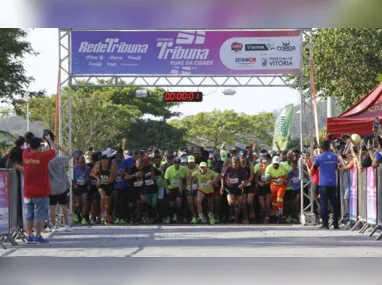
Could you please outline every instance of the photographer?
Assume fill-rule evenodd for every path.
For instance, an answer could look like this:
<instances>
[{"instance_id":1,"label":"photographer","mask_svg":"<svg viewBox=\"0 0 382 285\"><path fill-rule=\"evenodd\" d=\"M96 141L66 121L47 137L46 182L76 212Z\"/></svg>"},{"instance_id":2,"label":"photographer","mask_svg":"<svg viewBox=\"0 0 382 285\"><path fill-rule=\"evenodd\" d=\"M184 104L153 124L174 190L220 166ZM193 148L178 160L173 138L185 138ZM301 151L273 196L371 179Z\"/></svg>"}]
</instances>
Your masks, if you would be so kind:
<instances>
[{"instance_id":1,"label":"photographer","mask_svg":"<svg viewBox=\"0 0 382 285\"><path fill-rule=\"evenodd\" d=\"M65 226L65 231L72 231L72 229L69 225L68 213L67 202L67 194L69 190L70 185L66 171L65 166L68 165L71 158L70 156L61 146L57 145L58 150L62 150L61 151L65 156L57 156L50 161L48 165L49 174L51 190L51 194L49 198L50 212L51 223L53 226L52 230L53 232L57 231L56 220L56 205L59 204L62 210ZM54 140L55 136L50 130L46 137L46 141L50 146L54 145Z\"/></svg>"},{"instance_id":2,"label":"photographer","mask_svg":"<svg viewBox=\"0 0 382 285\"><path fill-rule=\"evenodd\" d=\"M53 143L51 145L52 149L43 152L41 147L42 139L34 136L30 141L30 146L23 153L24 183L24 195L25 207L26 225L27 243L49 243L48 239L44 239L41 235L44 223L44 220L48 220L49 202L49 196L51 193L48 169L49 162L55 157L59 147ZM36 235L33 238L32 234L33 226L34 226ZM44 131L44 136L48 137L48 132Z\"/></svg>"}]
</instances>

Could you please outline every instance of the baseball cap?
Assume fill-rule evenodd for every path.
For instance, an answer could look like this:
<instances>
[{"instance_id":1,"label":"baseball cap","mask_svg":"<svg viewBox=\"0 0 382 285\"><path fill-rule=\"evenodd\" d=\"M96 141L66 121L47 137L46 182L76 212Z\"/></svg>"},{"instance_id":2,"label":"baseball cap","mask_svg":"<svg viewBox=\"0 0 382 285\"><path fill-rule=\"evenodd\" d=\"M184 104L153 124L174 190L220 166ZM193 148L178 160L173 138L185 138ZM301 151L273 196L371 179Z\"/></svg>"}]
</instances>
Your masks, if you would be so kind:
<instances>
[{"instance_id":1,"label":"baseball cap","mask_svg":"<svg viewBox=\"0 0 382 285\"><path fill-rule=\"evenodd\" d=\"M280 164L280 157L278 156L274 156L272 160L272 164Z\"/></svg>"},{"instance_id":2,"label":"baseball cap","mask_svg":"<svg viewBox=\"0 0 382 285\"><path fill-rule=\"evenodd\" d=\"M32 137L29 142L31 148L34 149L35 149L39 148L42 142L42 139L37 137Z\"/></svg>"},{"instance_id":3,"label":"baseball cap","mask_svg":"<svg viewBox=\"0 0 382 285\"><path fill-rule=\"evenodd\" d=\"M200 168L205 167L207 167L207 163L205 162L201 162L199 166Z\"/></svg>"},{"instance_id":4,"label":"baseball cap","mask_svg":"<svg viewBox=\"0 0 382 285\"><path fill-rule=\"evenodd\" d=\"M187 158L185 157L181 157L181 163L187 163Z\"/></svg>"},{"instance_id":5,"label":"baseball cap","mask_svg":"<svg viewBox=\"0 0 382 285\"><path fill-rule=\"evenodd\" d=\"M240 158L246 158L247 156L247 152L243 150L242 151L241 150L239 154Z\"/></svg>"},{"instance_id":6,"label":"baseball cap","mask_svg":"<svg viewBox=\"0 0 382 285\"><path fill-rule=\"evenodd\" d=\"M33 137L35 137L35 135L34 134L30 132L26 132L24 135L25 138L27 142L30 142Z\"/></svg>"},{"instance_id":7,"label":"baseball cap","mask_svg":"<svg viewBox=\"0 0 382 285\"><path fill-rule=\"evenodd\" d=\"M223 150L221 150L220 153L220 157L222 161L223 161L227 160L228 156L227 151Z\"/></svg>"},{"instance_id":8,"label":"baseball cap","mask_svg":"<svg viewBox=\"0 0 382 285\"><path fill-rule=\"evenodd\" d=\"M186 152L182 152L180 155L180 157L187 156L187 153Z\"/></svg>"},{"instance_id":9,"label":"baseball cap","mask_svg":"<svg viewBox=\"0 0 382 285\"><path fill-rule=\"evenodd\" d=\"M191 162L195 163L195 157L191 155L192 156L188 156L188 162L191 163L193 163Z\"/></svg>"},{"instance_id":10,"label":"baseball cap","mask_svg":"<svg viewBox=\"0 0 382 285\"><path fill-rule=\"evenodd\" d=\"M174 163L181 163L181 159L177 157L175 158L174 159Z\"/></svg>"}]
</instances>

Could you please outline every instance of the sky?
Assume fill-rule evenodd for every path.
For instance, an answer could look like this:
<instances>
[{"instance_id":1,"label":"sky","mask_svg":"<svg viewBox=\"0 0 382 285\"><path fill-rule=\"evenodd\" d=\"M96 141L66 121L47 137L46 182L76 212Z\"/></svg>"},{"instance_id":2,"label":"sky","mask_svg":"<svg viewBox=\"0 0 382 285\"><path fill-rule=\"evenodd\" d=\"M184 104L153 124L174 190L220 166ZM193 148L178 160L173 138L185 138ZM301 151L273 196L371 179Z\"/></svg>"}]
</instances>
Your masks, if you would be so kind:
<instances>
[{"instance_id":1,"label":"sky","mask_svg":"<svg viewBox=\"0 0 382 285\"><path fill-rule=\"evenodd\" d=\"M237 93L233 96L226 96L221 93L228 88L200 88L199 90L205 95L202 103L183 103L178 107L173 108L173 111L180 112L185 116L194 115L200 112L209 112L215 109L220 110L233 110L237 112L242 112L250 115L254 115L264 111L271 112L276 109L280 109L291 103L298 104L299 100L299 95L298 91L285 87L240 87L235 89ZM57 89L58 67L59 56L58 53L58 29L46 29L39 28L30 30L28 40L31 44L34 50L40 54L37 56L27 56L24 61L26 71L28 76L32 76L36 79L31 85L29 89L32 91L45 89L48 94L55 94ZM188 88L185 90L174 88L168 91L176 90L181 91L198 91L197 88Z\"/></svg>"}]
</instances>

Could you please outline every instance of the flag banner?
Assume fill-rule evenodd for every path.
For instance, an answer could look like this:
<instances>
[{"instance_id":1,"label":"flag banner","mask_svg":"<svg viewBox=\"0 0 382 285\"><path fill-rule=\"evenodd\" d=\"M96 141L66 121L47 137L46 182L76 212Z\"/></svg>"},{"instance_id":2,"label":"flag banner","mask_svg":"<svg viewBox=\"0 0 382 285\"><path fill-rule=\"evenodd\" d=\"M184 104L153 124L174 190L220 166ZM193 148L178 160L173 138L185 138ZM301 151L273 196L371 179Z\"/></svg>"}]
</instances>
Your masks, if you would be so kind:
<instances>
[{"instance_id":1,"label":"flag banner","mask_svg":"<svg viewBox=\"0 0 382 285\"><path fill-rule=\"evenodd\" d=\"M272 149L274 150L278 150L277 143L281 151L282 150L287 150L288 143L290 131L291 122L293 109L293 104L289 104L291 105L286 106L278 115L275 122L275 126L273 140L273 144Z\"/></svg>"}]
</instances>

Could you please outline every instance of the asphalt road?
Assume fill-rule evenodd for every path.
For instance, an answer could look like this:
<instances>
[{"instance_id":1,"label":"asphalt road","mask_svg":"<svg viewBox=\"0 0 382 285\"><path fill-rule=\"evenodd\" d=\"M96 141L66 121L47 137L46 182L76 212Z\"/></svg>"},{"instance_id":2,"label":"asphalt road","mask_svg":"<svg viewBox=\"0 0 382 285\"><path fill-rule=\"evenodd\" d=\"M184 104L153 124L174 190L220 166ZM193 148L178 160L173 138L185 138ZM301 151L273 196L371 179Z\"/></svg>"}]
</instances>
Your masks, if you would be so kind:
<instances>
[{"instance_id":1,"label":"asphalt road","mask_svg":"<svg viewBox=\"0 0 382 285\"><path fill-rule=\"evenodd\" d=\"M312 227L276 225L264 226L234 226L230 225L200 226L168 225L170 226L108 226L78 227L70 233L60 231L51 235L49 245L26 245L0 250L0 284L45 284L84 284L90 281L94 284L109 282L113 284L152 284L156 282L160 284L179 284L183 285L203 281L203 283L231 284L237 282L238 275L241 280L260 281L279 280L286 284L307 284L357 284L364 283L382 285L382 243L357 232L338 230L320 230ZM31 277L42 274L45 278Z\"/></svg>"}]
</instances>

